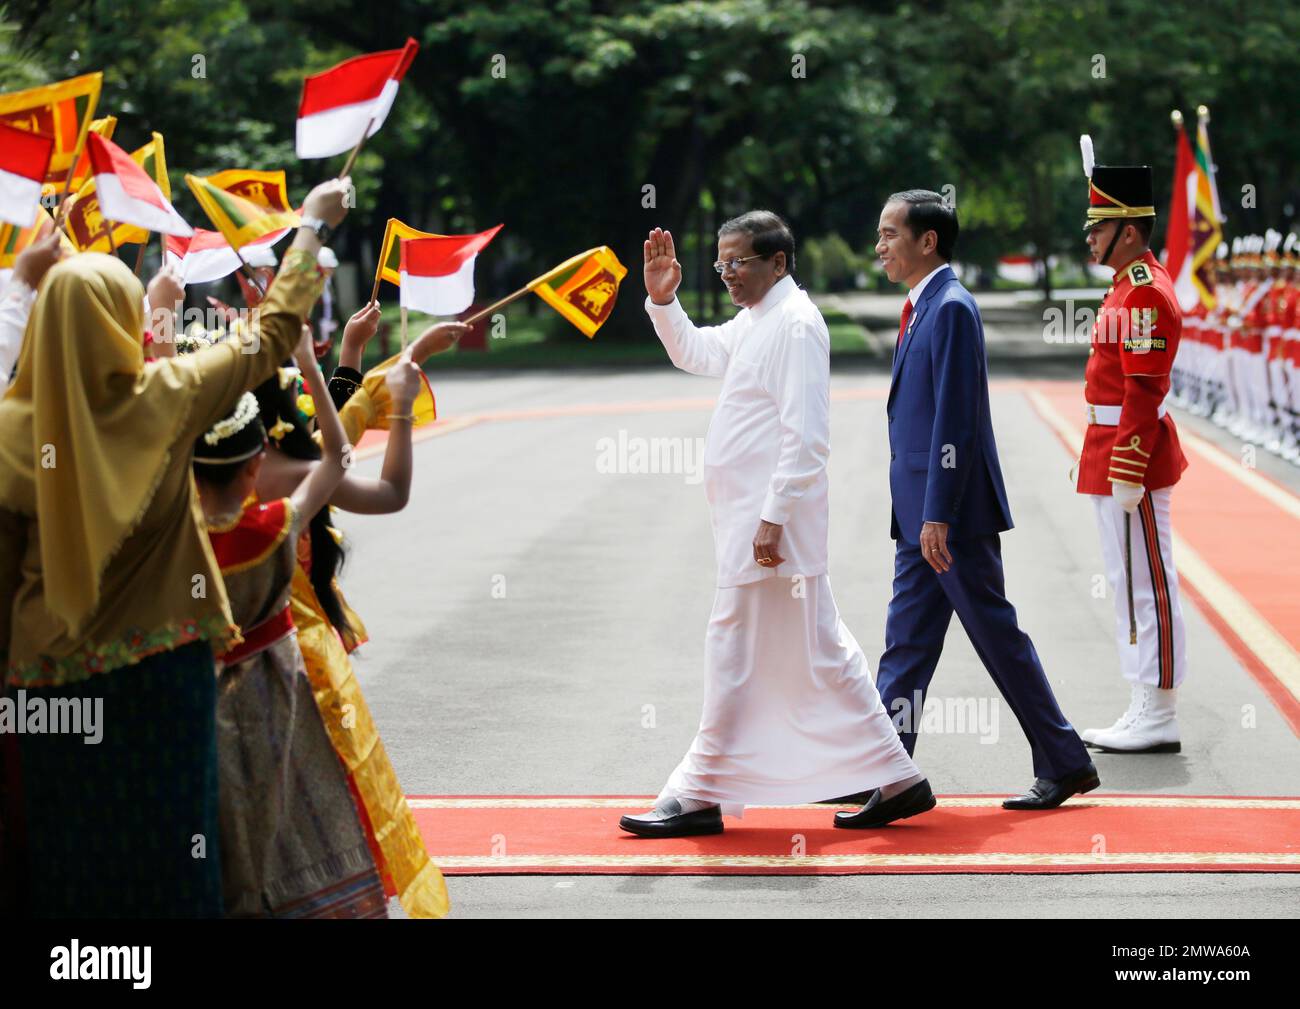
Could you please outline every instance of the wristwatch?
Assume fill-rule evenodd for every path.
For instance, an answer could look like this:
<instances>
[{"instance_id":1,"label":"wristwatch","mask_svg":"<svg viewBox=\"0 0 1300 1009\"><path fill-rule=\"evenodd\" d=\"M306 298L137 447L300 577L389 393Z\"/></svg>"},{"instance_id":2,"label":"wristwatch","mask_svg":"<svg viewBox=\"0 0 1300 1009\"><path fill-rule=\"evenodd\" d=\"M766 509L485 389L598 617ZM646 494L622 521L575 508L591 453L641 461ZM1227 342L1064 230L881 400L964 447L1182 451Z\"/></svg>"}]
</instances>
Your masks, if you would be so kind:
<instances>
[{"instance_id":1,"label":"wristwatch","mask_svg":"<svg viewBox=\"0 0 1300 1009\"><path fill-rule=\"evenodd\" d=\"M332 232L332 228L322 219L305 215L300 218L300 226L314 232L322 244L327 243Z\"/></svg>"}]
</instances>

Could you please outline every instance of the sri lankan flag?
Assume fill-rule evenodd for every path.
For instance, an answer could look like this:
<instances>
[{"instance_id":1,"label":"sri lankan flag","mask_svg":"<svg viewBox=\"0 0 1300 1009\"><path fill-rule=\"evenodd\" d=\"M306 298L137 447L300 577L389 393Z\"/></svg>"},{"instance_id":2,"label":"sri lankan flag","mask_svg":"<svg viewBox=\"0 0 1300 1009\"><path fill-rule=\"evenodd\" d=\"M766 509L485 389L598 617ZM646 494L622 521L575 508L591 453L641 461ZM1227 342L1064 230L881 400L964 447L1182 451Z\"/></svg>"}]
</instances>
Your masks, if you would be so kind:
<instances>
[{"instance_id":1,"label":"sri lankan flag","mask_svg":"<svg viewBox=\"0 0 1300 1009\"><path fill-rule=\"evenodd\" d=\"M382 279L400 287L401 281L400 273L401 241L406 240L445 237L434 233L422 232L407 225L395 218L388 218L379 256L375 280L376 284Z\"/></svg>"},{"instance_id":2,"label":"sri lankan flag","mask_svg":"<svg viewBox=\"0 0 1300 1009\"><path fill-rule=\"evenodd\" d=\"M573 257L551 271L529 283L528 287L591 339L613 310L621 280L626 276L627 271L610 248L603 246L592 249Z\"/></svg>"},{"instance_id":3,"label":"sri lankan flag","mask_svg":"<svg viewBox=\"0 0 1300 1009\"><path fill-rule=\"evenodd\" d=\"M0 121L17 128L40 133L55 140L46 182L64 183L81 151L86 132L90 128L102 86L102 73L96 72L52 84L0 95Z\"/></svg>"},{"instance_id":4,"label":"sri lankan flag","mask_svg":"<svg viewBox=\"0 0 1300 1009\"><path fill-rule=\"evenodd\" d=\"M100 209L93 176L83 183L65 217L65 225L79 251L111 252L108 229ZM171 190L166 166L164 141L160 133L154 132L149 143L131 153L131 159L141 166L154 181L167 199L171 200ZM147 244L150 233L142 228L132 225L116 223L113 232L113 243L118 246L130 243ZM82 161L89 164L88 158Z\"/></svg>"},{"instance_id":5,"label":"sri lankan flag","mask_svg":"<svg viewBox=\"0 0 1300 1009\"><path fill-rule=\"evenodd\" d=\"M55 227L53 218L44 207L38 207L35 223L25 229L9 224L0 225L0 269L11 269L18 254L38 239L48 234ZM75 253L77 249L61 230L61 243L66 252Z\"/></svg>"},{"instance_id":6,"label":"sri lankan flag","mask_svg":"<svg viewBox=\"0 0 1300 1009\"><path fill-rule=\"evenodd\" d=\"M1224 218L1220 206L1208 133L1209 112L1204 105L1198 108L1198 123L1196 157L1197 175L1195 198L1195 217L1192 227L1194 250L1192 264L1193 275L1201 301L1208 308L1213 308L1216 300L1214 289L1208 278L1208 269L1222 240L1222 222Z\"/></svg>"},{"instance_id":7,"label":"sri lankan flag","mask_svg":"<svg viewBox=\"0 0 1300 1009\"><path fill-rule=\"evenodd\" d=\"M1173 118L1177 135L1176 158L1169 222L1166 231L1166 267L1174 280L1176 296L1184 313L1200 305L1213 310L1218 299L1206 273L1222 240L1222 214L1214 178L1214 167L1210 152L1207 126L1209 115L1205 105L1198 108L1197 146L1194 153L1182 127L1182 115L1175 110Z\"/></svg>"},{"instance_id":8,"label":"sri lankan flag","mask_svg":"<svg viewBox=\"0 0 1300 1009\"><path fill-rule=\"evenodd\" d=\"M290 207L284 171L260 171L235 169L220 172L205 178L187 174L186 181L203 210L232 248L238 249L258 239L276 232L283 232L300 224L299 214Z\"/></svg>"}]
</instances>

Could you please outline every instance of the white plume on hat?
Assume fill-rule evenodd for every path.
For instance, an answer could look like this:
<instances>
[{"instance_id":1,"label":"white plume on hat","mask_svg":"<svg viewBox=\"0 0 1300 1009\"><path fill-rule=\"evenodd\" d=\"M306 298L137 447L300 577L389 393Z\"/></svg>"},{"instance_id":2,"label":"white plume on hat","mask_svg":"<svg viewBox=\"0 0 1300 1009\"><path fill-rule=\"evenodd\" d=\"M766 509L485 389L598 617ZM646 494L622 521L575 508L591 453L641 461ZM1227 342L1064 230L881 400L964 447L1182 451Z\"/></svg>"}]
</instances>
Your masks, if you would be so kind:
<instances>
[{"instance_id":1,"label":"white plume on hat","mask_svg":"<svg viewBox=\"0 0 1300 1009\"><path fill-rule=\"evenodd\" d=\"M1093 173L1095 162L1093 143L1089 134L1082 134L1079 141L1081 151L1082 161L1085 176L1090 179Z\"/></svg>"}]
</instances>

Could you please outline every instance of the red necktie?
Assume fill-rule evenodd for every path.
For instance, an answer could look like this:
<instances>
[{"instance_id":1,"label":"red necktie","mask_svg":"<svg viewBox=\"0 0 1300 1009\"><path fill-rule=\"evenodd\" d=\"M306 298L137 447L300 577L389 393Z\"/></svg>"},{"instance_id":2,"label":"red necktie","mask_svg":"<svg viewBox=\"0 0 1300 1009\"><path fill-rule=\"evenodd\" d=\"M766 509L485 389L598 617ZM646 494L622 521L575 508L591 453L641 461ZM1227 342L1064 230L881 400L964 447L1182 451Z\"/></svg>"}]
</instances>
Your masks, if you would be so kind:
<instances>
[{"instance_id":1,"label":"red necktie","mask_svg":"<svg viewBox=\"0 0 1300 1009\"><path fill-rule=\"evenodd\" d=\"M913 309L913 305L909 296L905 301L900 320L898 343L900 346L906 330L907 324Z\"/></svg>"}]
</instances>

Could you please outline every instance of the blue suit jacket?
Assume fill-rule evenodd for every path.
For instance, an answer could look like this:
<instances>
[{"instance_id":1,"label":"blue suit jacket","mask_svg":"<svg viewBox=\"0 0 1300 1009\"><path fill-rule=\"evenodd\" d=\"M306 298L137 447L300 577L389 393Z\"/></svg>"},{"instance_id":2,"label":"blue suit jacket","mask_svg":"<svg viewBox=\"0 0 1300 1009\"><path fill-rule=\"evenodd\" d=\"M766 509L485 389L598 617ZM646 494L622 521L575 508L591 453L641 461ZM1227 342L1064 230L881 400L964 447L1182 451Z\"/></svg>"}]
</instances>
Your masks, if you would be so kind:
<instances>
[{"instance_id":1,"label":"blue suit jacket","mask_svg":"<svg viewBox=\"0 0 1300 1009\"><path fill-rule=\"evenodd\" d=\"M1013 527L991 425L984 334L976 302L949 269L930 279L910 317L908 328L895 353L889 398L887 404L892 505L891 536L916 544L924 521L948 523L950 539L994 534Z\"/></svg>"}]
</instances>

